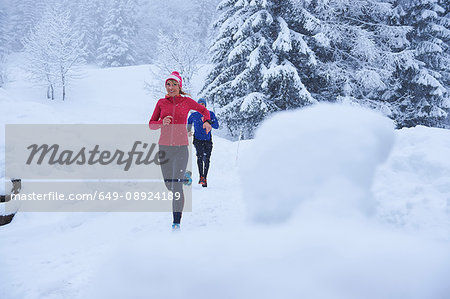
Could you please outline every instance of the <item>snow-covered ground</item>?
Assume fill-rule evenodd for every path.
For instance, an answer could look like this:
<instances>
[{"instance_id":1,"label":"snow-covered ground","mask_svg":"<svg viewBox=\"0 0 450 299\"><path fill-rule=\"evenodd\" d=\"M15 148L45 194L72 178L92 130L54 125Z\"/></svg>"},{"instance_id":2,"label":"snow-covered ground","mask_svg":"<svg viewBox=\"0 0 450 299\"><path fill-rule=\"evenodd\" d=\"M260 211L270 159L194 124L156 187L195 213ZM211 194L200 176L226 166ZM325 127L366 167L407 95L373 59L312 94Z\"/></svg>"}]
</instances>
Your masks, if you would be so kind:
<instances>
[{"instance_id":1,"label":"snow-covered ground","mask_svg":"<svg viewBox=\"0 0 450 299\"><path fill-rule=\"evenodd\" d=\"M258 131L255 140L233 142L216 135L207 189L193 184L193 212L184 214L181 234L170 232L171 213L18 213L11 224L0 227L0 298L198 298L416 298L431 299L450 298L450 288L447 282L450 268L450 130L419 127L394 131L389 120L372 112L352 107L319 105L298 111L281 113L269 118ZM29 85L20 69L10 69L10 82L0 93L0 111L6 111L2 123L147 123L159 95L149 95L144 88L149 65L108 69L87 68L83 78L71 85L66 102L45 100L45 88ZM198 89L205 75L203 71L194 82ZM4 169L4 145L2 140L0 166ZM194 170L194 183L199 179Z\"/></svg>"}]
</instances>

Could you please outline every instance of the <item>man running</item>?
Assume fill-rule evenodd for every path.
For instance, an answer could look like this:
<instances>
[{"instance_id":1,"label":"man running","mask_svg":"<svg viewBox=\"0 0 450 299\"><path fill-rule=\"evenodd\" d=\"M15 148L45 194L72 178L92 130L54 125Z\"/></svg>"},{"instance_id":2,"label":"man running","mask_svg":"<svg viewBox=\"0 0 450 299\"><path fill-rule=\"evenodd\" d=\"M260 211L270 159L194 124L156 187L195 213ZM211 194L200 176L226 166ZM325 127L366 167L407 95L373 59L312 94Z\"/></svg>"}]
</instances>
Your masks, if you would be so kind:
<instances>
[{"instance_id":1,"label":"man running","mask_svg":"<svg viewBox=\"0 0 450 299\"><path fill-rule=\"evenodd\" d=\"M189 116L188 121L188 126L189 136L194 135L194 138L193 143L196 149L197 157L197 164L198 166L200 179L199 182L203 187L207 187L207 176L210 164L210 157L213 147L212 136L211 131L207 133L203 126L203 118L202 114L198 112L194 112ZM212 128L217 129L219 128L219 124L214 112L210 111L211 123ZM207 104L205 98L198 99L198 103L206 107ZM194 133L193 135L191 131L192 125L194 125Z\"/></svg>"}]
</instances>

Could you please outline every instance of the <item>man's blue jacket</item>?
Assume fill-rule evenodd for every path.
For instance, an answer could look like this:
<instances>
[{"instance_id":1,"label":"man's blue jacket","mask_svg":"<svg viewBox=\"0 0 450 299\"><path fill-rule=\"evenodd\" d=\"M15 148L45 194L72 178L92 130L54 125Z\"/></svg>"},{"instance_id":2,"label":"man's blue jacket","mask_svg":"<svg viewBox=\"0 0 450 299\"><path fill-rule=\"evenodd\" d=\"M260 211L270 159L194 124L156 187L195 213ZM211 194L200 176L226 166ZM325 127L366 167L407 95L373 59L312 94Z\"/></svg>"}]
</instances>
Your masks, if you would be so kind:
<instances>
[{"instance_id":1,"label":"man's blue jacket","mask_svg":"<svg viewBox=\"0 0 450 299\"><path fill-rule=\"evenodd\" d=\"M188 121L188 130L190 131L193 124L194 126L194 137L199 140L211 140L211 131L207 134L206 135L206 131L203 127L202 114L198 112L194 112L189 116ZM211 124L212 128L217 129L219 128L219 124L214 112L210 111Z\"/></svg>"}]
</instances>

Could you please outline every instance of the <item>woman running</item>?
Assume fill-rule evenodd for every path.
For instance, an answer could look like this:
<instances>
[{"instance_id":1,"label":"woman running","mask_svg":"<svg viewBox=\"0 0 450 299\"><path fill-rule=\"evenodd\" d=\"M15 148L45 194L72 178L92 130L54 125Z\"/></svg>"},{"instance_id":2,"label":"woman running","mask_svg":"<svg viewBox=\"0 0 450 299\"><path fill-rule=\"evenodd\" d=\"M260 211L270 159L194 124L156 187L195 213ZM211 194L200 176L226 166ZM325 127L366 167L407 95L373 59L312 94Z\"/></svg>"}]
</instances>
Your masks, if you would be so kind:
<instances>
[{"instance_id":1,"label":"woman running","mask_svg":"<svg viewBox=\"0 0 450 299\"><path fill-rule=\"evenodd\" d=\"M179 191L180 199L172 201L173 217L172 230L179 230L184 203L183 183L188 160L188 135L186 126L188 114L190 110L195 110L201 113L204 118L204 122L203 126L207 132L211 131L211 123L209 111L203 106L199 104L188 96L182 89L182 78L178 72L172 72L167 78L165 82L165 87L167 92L166 96L158 101L149 122L149 127L154 130L161 129L161 135L159 141L159 150L166 153L164 159L169 161L160 165L165 183L167 188L175 194Z\"/></svg>"}]
</instances>

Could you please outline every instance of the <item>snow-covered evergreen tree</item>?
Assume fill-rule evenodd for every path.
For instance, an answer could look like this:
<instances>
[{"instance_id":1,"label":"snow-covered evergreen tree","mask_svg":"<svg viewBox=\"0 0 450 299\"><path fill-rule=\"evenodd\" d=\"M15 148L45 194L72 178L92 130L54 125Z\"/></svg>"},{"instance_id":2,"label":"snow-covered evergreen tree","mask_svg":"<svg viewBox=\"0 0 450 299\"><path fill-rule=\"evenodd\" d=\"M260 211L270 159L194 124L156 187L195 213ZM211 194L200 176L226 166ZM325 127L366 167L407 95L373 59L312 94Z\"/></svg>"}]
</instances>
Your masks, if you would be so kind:
<instances>
[{"instance_id":1,"label":"snow-covered evergreen tree","mask_svg":"<svg viewBox=\"0 0 450 299\"><path fill-rule=\"evenodd\" d=\"M8 42L9 46L12 51L21 51L23 48L23 38L27 36L40 19L41 18L45 8L47 5L51 6L53 0L21 0L19 1L15 1L12 6L9 7L10 11L8 21L8 36L9 34Z\"/></svg>"},{"instance_id":2,"label":"snow-covered evergreen tree","mask_svg":"<svg viewBox=\"0 0 450 299\"><path fill-rule=\"evenodd\" d=\"M443 84L443 77L448 70L449 65L448 48L449 29L445 27L445 10L434 0L414 0L412 1L397 1L397 11L402 12L397 15L396 22L410 26L411 30L408 35L410 46L398 55L397 67L394 74L393 93L392 101L395 108L395 119L399 127L420 125L435 126L445 126L445 119L447 115L444 109L448 98L448 89Z\"/></svg>"},{"instance_id":3,"label":"snow-covered evergreen tree","mask_svg":"<svg viewBox=\"0 0 450 299\"><path fill-rule=\"evenodd\" d=\"M100 66L107 67L114 67L131 65L135 64L136 59L135 46L135 40L137 32L135 16L136 14L136 2L132 0L115 0L112 4L103 27L101 40L97 59Z\"/></svg>"},{"instance_id":4,"label":"snow-covered evergreen tree","mask_svg":"<svg viewBox=\"0 0 450 299\"><path fill-rule=\"evenodd\" d=\"M71 9L74 27L75 30L81 34L86 57L84 57L87 62L91 63L95 63L98 55L97 51L100 44L103 25L105 23L105 19L107 12L107 2L104 0L77 0L75 1L70 1L68 5Z\"/></svg>"},{"instance_id":5,"label":"snow-covered evergreen tree","mask_svg":"<svg viewBox=\"0 0 450 299\"><path fill-rule=\"evenodd\" d=\"M321 21L321 32L313 37L313 48L318 60L318 68L313 72L309 72L304 82L313 95L320 101L329 101L348 102L377 109L388 115L392 115L389 103L383 100L382 95L389 90L388 84L394 68L394 52L408 44L406 36L409 29L406 27L388 24L388 18L392 10L392 6L388 1L376 0L338 0L334 1L312 0L302 2L306 9Z\"/></svg>"},{"instance_id":6,"label":"snow-covered evergreen tree","mask_svg":"<svg viewBox=\"0 0 450 299\"><path fill-rule=\"evenodd\" d=\"M160 33L169 36L176 34L181 34L195 49L202 58L202 63L207 63L207 50L210 39L210 25L216 13L215 8L220 0L193 0L189 1L181 0L149 1L145 1L141 0L138 13L139 30L136 46L140 63L152 63L158 59L156 50L159 46L160 37Z\"/></svg>"},{"instance_id":7,"label":"snow-covered evergreen tree","mask_svg":"<svg viewBox=\"0 0 450 299\"><path fill-rule=\"evenodd\" d=\"M0 5L0 87L2 87L3 86L6 79L5 68L6 70L5 64L6 56L8 52L7 32L6 23L7 15L6 11L4 7Z\"/></svg>"},{"instance_id":8,"label":"snow-covered evergreen tree","mask_svg":"<svg viewBox=\"0 0 450 299\"><path fill-rule=\"evenodd\" d=\"M137 18L137 29L138 27L136 42L136 58L139 63L146 64L150 64L156 56L155 51L157 47L157 36L160 29L158 27L158 23L155 11L154 6L156 2L150 1L145 3L145 5L140 5L139 8Z\"/></svg>"},{"instance_id":9,"label":"snow-covered evergreen tree","mask_svg":"<svg viewBox=\"0 0 450 299\"><path fill-rule=\"evenodd\" d=\"M218 9L222 13L214 25L218 30L218 34L210 49L212 57L213 68L209 74L202 92L203 96L219 107L219 117L228 127L232 136L239 136L242 132L243 138L251 138L254 131L264 118L273 112L305 106L315 102L303 84L298 71L301 67L315 64L314 53L310 50L304 38L304 34L315 30L308 30L308 26L312 28L318 21L306 13L300 15L303 19L295 18L291 15L295 9L291 1L265 0L224 0L219 4Z\"/></svg>"},{"instance_id":10,"label":"snow-covered evergreen tree","mask_svg":"<svg viewBox=\"0 0 450 299\"><path fill-rule=\"evenodd\" d=\"M447 115L447 120L445 123L446 128L450 129L450 2L446 0L439 0L438 3L440 6L444 8L445 12L439 19L439 25L445 28L444 34L440 37L443 42L443 55L441 69L440 73L442 76L441 81L445 88L447 92L447 94L443 102L442 108L446 111Z\"/></svg>"},{"instance_id":11,"label":"snow-covered evergreen tree","mask_svg":"<svg viewBox=\"0 0 450 299\"><path fill-rule=\"evenodd\" d=\"M81 38L80 34L74 31L73 27L70 20L70 15L68 11L64 9L62 5L56 5L47 8L46 12L39 23L33 29L28 37L24 39L25 51L29 60L29 64L26 68L30 73L32 78L39 82L46 82L47 88L47 98L51 99L55 99L55 87L61 87L63 101L66 96L66 88L69 80L75 77L79 74L77 66L83 63L83 52Z\"/></svg>"},{"instance_id":12,"label":"snow-covered evergreen tree","mask_svg":"<svg viewBox=\"0 0 450 299\"><path fill-rule=\"evenodd\" d=\"M7 19L8 17L6 9L0 4L0 55L5 53L8 52L8 48L7 31Z\"/></svg>"},{"instance_id":13,"label":"snow-covered evergreen tree","mask_svg":"<svg viewBox=\"0 0 450 299\"><path fill-rule=\"evenodd\" d=\"M199 41L204 44L206 49L210 41L209 40L211 33L211 25L213 21L216 16L216 7L220 1L216 0L193 0L192 3L191 11L193 18L193 23L195 30L195 35Z\"/></svg>"}]
</instances>

